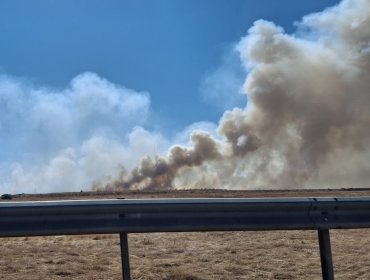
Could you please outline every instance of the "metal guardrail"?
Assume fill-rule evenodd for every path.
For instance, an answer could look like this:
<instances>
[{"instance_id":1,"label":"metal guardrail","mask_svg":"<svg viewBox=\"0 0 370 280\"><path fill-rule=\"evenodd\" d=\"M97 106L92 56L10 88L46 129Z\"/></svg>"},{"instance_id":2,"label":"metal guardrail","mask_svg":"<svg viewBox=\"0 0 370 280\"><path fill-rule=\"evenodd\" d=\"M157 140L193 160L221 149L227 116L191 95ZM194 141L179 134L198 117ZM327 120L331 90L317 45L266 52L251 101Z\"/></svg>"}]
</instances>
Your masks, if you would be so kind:
<instances>
[{"instance_id":1,"label":"metal guardrail","mask_svg":"<svg viewBox=\"0 0 370 280\"><path fill-rule=\"evenodd\" d=\"M277 198L255 199L136 199L52 201L36 202L8 202L0 203L0 237L42 236L57 235L120 233L123 279L130 280L130 272L127 233L158 232L245 231L272 230L317 230L319 238L321 263L323 279L334 279L334 274L331 254L329 229L370 228L370 197L353 197L349 198Z\"/></svg>"}]
</instances>

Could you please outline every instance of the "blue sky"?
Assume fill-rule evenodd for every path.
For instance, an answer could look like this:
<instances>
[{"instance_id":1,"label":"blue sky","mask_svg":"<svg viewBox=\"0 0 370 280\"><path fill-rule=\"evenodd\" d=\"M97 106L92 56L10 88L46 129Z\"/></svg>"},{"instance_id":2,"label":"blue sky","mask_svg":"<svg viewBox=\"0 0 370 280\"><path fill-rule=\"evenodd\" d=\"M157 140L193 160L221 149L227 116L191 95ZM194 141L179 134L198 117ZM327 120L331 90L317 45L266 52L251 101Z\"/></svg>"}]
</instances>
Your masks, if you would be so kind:
<instances>
[{"instance_id":1,"label":"blue sky","mask_svg":"<svg viewBox=\"0 0 370 280\"><path fill-rule=\"evenodd\" d=\"M218 0L105 1L95 0L38 0L34 1L6 0L0 2L0 68L3 73L32 80L35 84L54 87L65 87L72 78L85 71L94 72L110 81L135 90L150 92L152 116L156 126L162 126L163 130L170 132L195 122L204 120L217 122L225 106L219 106L216 99L204 98L204 80L221 66L224 56L229 56L234 45L245 34L255 20L263 18L282 26L289 34L295 30L294 23L307 14L319 11L338 2L333 0L313 0L307 1L285 0L236 0L232 1ZM232 72L237 76L238 59L236 54ZM235 102L244 107L245 98L238 98Z\"/></svg>"},{"instance_id":2,"label":"blue sky","mask_svg":"<svg viewBox=\"0 0 370 280\"><path fill-rule=\"evenodd\" d=\"M356 22L359 13L366 20L367 1L344 0L338 7L320 14L326 8L338 4L340 0L311 0L307 1L287 0L156 0L127 1L75 0L3 0L0 4L0 188L12 192L39 192L87 189L90 185L130 170L146 156L166 155L174 144L191 145L190 137L195 129L210 133L215 141L225 138L225 133L219 133L224 112L236 108L231 114L238 120L238 114L250 114L246 108L247 98L240 88L250 76L256 77L258 70L247 74L248 59L254 59L262 65L270 54L281 56L279 44L270 49L268 41L271 34L292 45L304 54L307 50L312 51L313 61L320 61L337 45L347 50L347 45L340 32L342 17L351 28L362 27L362 21ZM245 130L237 137L235 145L248 145L248 134ZM311 69L310 53L306 61L293 61ZM317 93L332 92L326 86L317 86ZM328 66L333 73L343 65ZM339 52L327 57L335 58L343 56ZM263 81L263 86L271 85L269 78ZM295 82L284 76L288 86ZM363 40L359 35L352 42ZM331 25L330 17L338 21ZM312 85L312 81L307 76L307 84ZM299 21L302 28L297 31ZM238 166L233 171L242 169Z\"/></svg>"}]
</instances>

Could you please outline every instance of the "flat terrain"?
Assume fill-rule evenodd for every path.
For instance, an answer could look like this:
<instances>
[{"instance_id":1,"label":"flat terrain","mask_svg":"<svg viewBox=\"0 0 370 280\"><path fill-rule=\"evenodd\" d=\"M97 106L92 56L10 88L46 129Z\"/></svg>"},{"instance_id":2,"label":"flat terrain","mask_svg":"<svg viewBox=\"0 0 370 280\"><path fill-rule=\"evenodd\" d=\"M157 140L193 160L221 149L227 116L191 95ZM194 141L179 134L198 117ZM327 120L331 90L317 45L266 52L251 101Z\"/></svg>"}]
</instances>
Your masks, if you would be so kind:
<instances>
[{"instance_id":1,"label":"flat terrain","mask_svg":"<svg viewBox=\"0 0 370 280\"><path fill-rule=\"evenodd\" d=\"M227 232L205 233L170 233L130 234L129 238L132 279L166 279L192 280L212 279L321 279L321 272L316 231L267 231L265 232ZM86 236L70 236L7 238L0 239L0 279L121 279L119 235L88 235ZM370 196L370 190L356 190L260 191L224 191L197 190L193 191L147 192L91 193L72 193L40 195L25 195L17 196L12 200L44 200L110 198L191 197L303 197L336 196ZM331 232L333 255L335 267L336 279L370 279L370 230L336 230Z\"/></svg>"}]
</instances>

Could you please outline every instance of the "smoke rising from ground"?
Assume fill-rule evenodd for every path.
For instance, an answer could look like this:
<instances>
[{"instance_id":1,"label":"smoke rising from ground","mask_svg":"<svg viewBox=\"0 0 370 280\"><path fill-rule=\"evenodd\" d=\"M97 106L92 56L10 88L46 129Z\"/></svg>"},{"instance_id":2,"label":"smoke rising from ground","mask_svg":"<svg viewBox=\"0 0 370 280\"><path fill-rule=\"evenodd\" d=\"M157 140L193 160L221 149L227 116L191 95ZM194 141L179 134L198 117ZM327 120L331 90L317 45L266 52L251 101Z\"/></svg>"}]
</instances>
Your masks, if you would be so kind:
<instances>
[{"instance_id":1,"label":"smoke rising from ground","mask_svg":"<svg viewBox=\"0 0 370 280\"><path fill-rule=\"evenodd\" d=\"M243 90L247 104L245 108L236 108L224 112L217 129L213 123L201 122L191 125L170 139L159 132L145 130L150 118L150 98L148 93L134 91L108 81L93 73L84 73L75 77L65 89L59 89L36 86L29 81L4 75L0 75L0 188L2 193L74 191L93 189L117 189L226 188L231 189L321 187L370 187L370 0L344 0L339 5L305 17L298 23L296 34L286 34L283 29L273 23L261 20L257 21L235 47L246 74ZM234 57L232 62L223 61L221 68L205 79L201 90L218 92L204 93L207 100L217 100L228 108L239 101L240 69L233 71ZM239 92L230 92L230 103L226 102L228 89Z\"/></svg>"},{"instance_id":2,"label":"smoke rising from ground","mask_svg":"<svg viewBox=\"0 0 370 280\"><path fill-rule=\"evenodd\" d=\"M187 144L191 132L196 130L207 131L216 136L216 128L214 124L206 122L194 123L170 139L166 139L161 133L144 129L151 115L149 94L142 92L137 92L111 82L93 73L82 73L74 78L65 88L60 89L37 86L28 80L5 75L0 75L0 181L0 193L38 193L88 190L93 186L103 184L119 177L123 178L139 163L141 158L163 154L172 143Z\"/></svg>"},{"instance_id":3,"label":"smoke rising from ground","mask_svg":"<svg viewBox=\"0 0 370 280\"><path fill-rule=\"evenodd\" d=\"M250 29L245 37L241 39L236 48L248 73L243 87L249 101L245 109L236 108L225 112L220 121L218 130L219 136L217 140L209 134L195 131L192 135L192 145L187 147L174 145L165 156L146 157L129 174L107 184L107 188L183 188L206 187L241 188L343 187L354 187L369 186L370 172L370 30L370 0L344 0L339 5L319 13L306 16L298 25L297 35L286 34L282 28L270 22L259 20Z\"/></svg>"}]
</instances>

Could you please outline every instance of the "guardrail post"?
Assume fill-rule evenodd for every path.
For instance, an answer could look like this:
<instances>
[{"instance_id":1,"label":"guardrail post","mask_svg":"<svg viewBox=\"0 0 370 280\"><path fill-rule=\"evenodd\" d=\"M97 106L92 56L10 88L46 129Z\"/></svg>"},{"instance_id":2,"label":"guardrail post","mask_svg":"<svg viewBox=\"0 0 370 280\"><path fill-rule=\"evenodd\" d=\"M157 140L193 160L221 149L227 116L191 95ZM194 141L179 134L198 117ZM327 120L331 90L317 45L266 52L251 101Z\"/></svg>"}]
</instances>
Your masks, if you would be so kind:
<instances>
[{"instance_id":1,"label":"guardrail post","mask_svg":"<svg viewBox=\"0 0 370 280\"><path fill-rule=\"evenodd\" d=\"M122 270L123 280L131 280L130 271L129 252L128 244L128 240L127 233L120 233L120 242L121 254L121 258Z\"/></svg>"},{"instance_id":2,"label":"guardrail post","mask_svg":"<svg viewBox=\"0 0 370 280\"><path fill-rule=\"evenodd\" d=\"M331 249L330 238L329 230L327 229L319 229L318 232L319 243L320 249L320 254L321 264L322 274L323 280L334 280L334 273L333 266Z\"/></svg>"}]
</instances>

